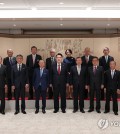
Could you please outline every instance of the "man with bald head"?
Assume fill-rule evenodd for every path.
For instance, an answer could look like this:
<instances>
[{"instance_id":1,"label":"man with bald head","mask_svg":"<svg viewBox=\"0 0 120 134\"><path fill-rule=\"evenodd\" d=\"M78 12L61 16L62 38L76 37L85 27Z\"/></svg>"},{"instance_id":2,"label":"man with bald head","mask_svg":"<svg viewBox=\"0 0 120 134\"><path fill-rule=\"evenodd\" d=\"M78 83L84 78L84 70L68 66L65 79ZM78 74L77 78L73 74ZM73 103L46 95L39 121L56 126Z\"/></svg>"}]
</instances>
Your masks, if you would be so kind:
<instances>
[{"instance_id":1,"label":"man with bald head","mask_svg":"<svg viewBox=\"0 0 120 134\"><path fill-rule=\"evenodd\" d=\"M56 49L52 48L50 50L50 57L46 59L46 69L50 70L48 71L50 72L52 64L56 62L55 54L55 50ZM49 87L48 90L48 98L51 99L52 99L53 95L53 91L52 87Z\"/></svg>"},{"instance_id":2,"label":"man with bald head","mask_svg":"<svg viewBox=\"0 0 120 134\"><path fill-rule=\"evenodd\" d=\"M7 55L9 55L3 59L3 63L6 67L7 76L8 82L8 95L7 93L8 100L11 100L12 98L12 94L11 85L12 87L11 82L11 71L12 65L13 67L16 63L16 59L13 55L13 50L12 49L8 49L7 51ZM14 91L14 95L15 97L15 93Z\"/></svg>"},{"instance_id":3,"label":"man with bald head","mask_svg":"<svg viewBox=\"0 0 120 134\"><path fill-rule=\"evenodd\" d=\"M89 47L86 47L84 50L84 55L80 58L82 58L82 66L87 67L85 68L89 69L87 68L92 66L92 62L93 56L92 57L91 52ZM84 97L85 99L88 98L88 92L85 88L85 90L84 94L85 92Z\"/></svg>"}]
</instances>

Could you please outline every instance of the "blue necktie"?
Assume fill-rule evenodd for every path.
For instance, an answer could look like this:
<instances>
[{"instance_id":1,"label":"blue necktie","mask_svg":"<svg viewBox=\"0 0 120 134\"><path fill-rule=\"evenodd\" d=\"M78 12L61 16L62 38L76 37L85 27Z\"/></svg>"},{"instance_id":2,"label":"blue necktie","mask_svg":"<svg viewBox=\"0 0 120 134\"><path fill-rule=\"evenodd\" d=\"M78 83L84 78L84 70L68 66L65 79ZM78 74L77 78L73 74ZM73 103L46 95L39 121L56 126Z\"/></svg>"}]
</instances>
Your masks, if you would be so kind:
<instances>
[{"instance_id":1,"label":"blue necktie","mask_svg":"<svg viewBox=\"0 0 120 134\"><path fill-rule=\"evenodd\" d=\"M42 77L43 71L43 69L40 69L40 77Z\"/></svg>"}]
</instances>

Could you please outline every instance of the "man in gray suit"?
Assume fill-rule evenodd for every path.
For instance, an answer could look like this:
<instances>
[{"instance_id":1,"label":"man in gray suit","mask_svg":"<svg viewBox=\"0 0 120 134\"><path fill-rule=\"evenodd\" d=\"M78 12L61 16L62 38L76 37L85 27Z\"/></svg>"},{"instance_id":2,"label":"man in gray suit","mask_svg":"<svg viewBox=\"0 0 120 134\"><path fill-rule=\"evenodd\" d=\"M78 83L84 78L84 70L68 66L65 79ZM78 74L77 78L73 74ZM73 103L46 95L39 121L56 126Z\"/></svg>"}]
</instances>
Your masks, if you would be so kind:
<instances>
[{"instance_id":1,"label":"man in gray suit","mask_svg":"<svg viewBox=\"0 0 120 134\"><path fill-rule=\"evenodd\" d=\"M5 88L7 88L7 79L6 66L4 65L2 65L2 58L0 55L0 98L1 100L0 111L4 116L5 112Z\"/></svg>"},{"instance_id":2,"label":"man in gray suit","mask_svg":"<svg viewBox=\"0 0 120 134\"><path fill-rule=\"evenodd\" d=\"M96 109L97 113L101 113L100 108L100 90L103 89L104 85L103 87L104 79L104 74L103 67L99 66L97 65L99 65L99 61L98 57L94 57L92 60L92 62L93 66L88 68L88 79L87 81L89 89L90 95L90 109L87 111L90 112L94 111L94 93L96 93Z\"/></svg>"}]
</instances>

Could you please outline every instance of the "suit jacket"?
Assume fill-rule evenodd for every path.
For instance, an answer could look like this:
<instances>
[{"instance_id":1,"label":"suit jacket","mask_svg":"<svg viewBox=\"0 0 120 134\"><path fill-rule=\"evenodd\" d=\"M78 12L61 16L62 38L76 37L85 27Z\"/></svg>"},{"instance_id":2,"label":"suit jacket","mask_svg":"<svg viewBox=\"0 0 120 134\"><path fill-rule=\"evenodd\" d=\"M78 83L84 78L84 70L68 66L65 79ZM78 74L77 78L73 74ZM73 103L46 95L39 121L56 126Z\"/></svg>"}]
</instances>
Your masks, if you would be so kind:
<instances>
[{"instance_id":1,"label":"suit jacket","mask_svg":"<svg viewBox=\"0 0 120 134\"><path fill-rule=\"evenodd\" d=\"M41 85L41 89L44 90L46 90L49 85L49 74L48 70L44 68L42 76L40 78L40 68L36 68L34 71L33 78L33 86L35 90L37 90L39 86L40 85Z\"/></svg>"},{"instance_id":2,"label":"suit jacket","mask_svg":"<svg viewBox=\"0 0 120 134\"><path fill-rule=\"evenodd\" d=\"M79 83L80 87L84 89L86 84L87 84L87 78L86 80L87 76L87 72L86 67L82 67L81 65L81 68L80 75L78 75L77 66L73 66L72 68L71 66L70 77L70 85L74 85L72 86L74 87L78 86Z\"/></svg>"},{"instance_id":3,"label":"suit jacket","mask_svg":"<svg viewBox=\"0 0 120 134\"><path fill-rule=\"evenodd\" d=\"M115 69L113 80L111 74L111 70L110 69L106 71L105 74L105 82L104 80L105 85L104 83L106 89L109 90L114 90L117 91L115 90L120 89L120 71L116 70Z\"/></svg>"},{"instance_id":4,"label":"suit jacket","mask_svg":"<svg viewBox=\"0 0 120 134\"><path fill-rule=\"evenodd\" d=\"M51 57L50 57L46 59L46 70L47 68L50 72L52 65ZM57 60L53 61L56 62L56 61Z\"/></svg>"},{"instance_id":5,"label":"suit jacket","mask_svg":"<svg viewBox=\"0 0 120 134\"><path fill-rule=\"evenodd\" d=\"M20 83L22 87L24 87L26 83L27 85L28 83L28 72L27 68L25 64L22 64L22 66L21 71L18 71L17 64L13 66L12 69L11 77L12 85L14 85L17 89L18 87L19 89Z\"/></svg>"},{"instance_id":6,"label":"suit jacket","mask_svg":"<svg viewBox=\"0 0 120 134\"><path fill-rule=\"evenodd\" d=\"M99 66L97 66L96 73L94 74L93 70L93 66L88 68L88 74L87 83L92 89L94 87L94 83L95 84L97 88L101 88L101 85L104 85L104 72L103 67Z\"/></svg>"},{"instance_id":7,"label":"suit jacket","mask_svg":"<svg viewBox=\"0 0 120 134\"><path fill-rule=\"evenodd\" d=\"M40 55L36 54L35 64L33 66L33 61L32 54L31 54L27 56L26 63L26 65L28 68L30 72L32 68L32 70L39 67L38 62L39 64L39 60L43 59L42 58Z\"/></svg>"},{"instance_id":8,"label":"suit jacket","mask_svg":"<svg viewBox=\"0 0 120 134\"><path fill-rule=\"evenodd\" d=\"M104 71L108 70L109 69L110 69L109 63L111 62L109 61L114 61L114 58L110 56L108 56L108 60L106 64L105 56L103 56L99 58L99 65L103 67Z\"/></svg>"},{"instance_id":9,"label":"suit jacket","mask_svg":"<svg viewBox=\"0 0 120 134\"><path fill-rule=\"evenodd\" d=\"M52 86L57 86L59 84L64 87L65 87L66 83L68 83L69 79L68 78L68 71L67 64L63 63L61 63L61 71L60 75L58 74L57 67L57 63L54 63L52 66L50 76L50 84L54 85Z\"/></svg>"},{"instance_id":10,"label":"suit jacket","mask_svg":"<svg viewBox=\"0 0 120 134\"><path fill-rule=\"evenodd\" d=\"M7 75L8 79L11 79L11 70L12 66L16 64L17 62L16 63L16 58L14 57L10 60L12 60L12 64L10 64L9 59L9 57L7 57L3 59L3 63L6 67Z\"/></svg>"},{"instance_id":11,"label":"suit jacket","mask_svg":"<svg viewBox=\"0 0 120 134\"><path fill-rule=\"evenodd\" d=\"M91 55L89 56L89 60L87 64L85 56L80 57L82 58L82 66L84 66L89 67L93 65L92 62L93 56Z\"/></svg>"},{"instance_id":12,"label":"suit jacket","mask_svg":"<svg viewBox=\"0 0 120 134\"><path fill-rule=\"evenodd\" d=\"M6 66L5 65L1 65L0 70L0 90L2 87L2 90L5 86L6 83L7 85L7 77Z\"/></svg>"}]
</instances>

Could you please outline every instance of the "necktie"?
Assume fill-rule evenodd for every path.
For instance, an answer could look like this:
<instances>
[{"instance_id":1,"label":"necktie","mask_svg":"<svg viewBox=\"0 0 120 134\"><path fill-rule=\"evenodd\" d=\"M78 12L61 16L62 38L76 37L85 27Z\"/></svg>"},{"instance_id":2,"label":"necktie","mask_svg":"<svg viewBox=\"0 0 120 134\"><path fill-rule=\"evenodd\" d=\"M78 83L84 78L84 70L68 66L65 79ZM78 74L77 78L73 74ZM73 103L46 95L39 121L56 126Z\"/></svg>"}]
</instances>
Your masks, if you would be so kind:
<instances>
[{"instance_id":1,"label":"necktie","mask_svg":"<svg viewBox=\"0 0 120 134\"><path fill-rule=\"evenodd\" d=\"M60 69L60 63L58 66L58 74L60 75L61 70Z\"/></svg>"},{"instance_id":2,"label":"necktie","mask_svg":"<svg viewBox=\"0 0 120 134\"><path fill-rule=\"evenodd\" d=\"M105 56L106 64L108 60L108 56Z\"/></svg>"},{"instance_id":3,"label":"necktie","mask_svg":"<svg viewBox=\"0 0 120 134\"><path fill-rule=\"evenodd\" d=\"M21 65L19 63L19 69L17 70L21 71Z\"/></svg>"},{"instance_id":4,"label":"necktie","mask_svg":"<svg viewBox=\"0 0 120 134\"><path fill-rule=\"evenodd\" d=\"M43 71L43 69L40 69L40 77L42 77Z\"/></svg>"},{"instance_id":5,"label":"necktie","mask_svg":"<svg viewBox=\"0 0 120 134\"><path fill-rule=\"evenodd\" d=\"M111 75L113 80L114 75L114 71L112 70Z\"/></svg>"},{"instance_id":6,"label":"necktie","mask_svg":"<svg viewBox=\"0 0 120 134\"><path fill-rule=\"evenodd\" d=\"M32 56L33 60L33 66L35 63L35 55Z\"/></svg>"},{"instance_id":7,"label":"necktie","mask_svg":"<svg viewBox=\"0 0 120 134\"><path fill-rule=\"evenodd\" d=\"M96 68L97 70L96 65L93 70L94 74L96 74Z\"/></svg>"},{"instance_id":8,"label":"necktie","mask_svg":"<svg viewBox=\"0 0 120 134\"><path fill-rule=\"evenodd\" d=\"M9 61L12 66L12 60L10 56Z\"/></svg>"},{"instance_id":9,"label":"necktie","mask_svg":"<svg viewBox=\"0 0 120 134\"><path fill-rule=\"evenodd\" d=\"M51 59L52 65L54 61L54 58L52 56Z\"/></svg>"},{"instance_id":10,"label":"necktie","mask_svg":"<svg viewBox=\"0 0 120 134\"><path fill-rule=\"evenodd\" d=\"M86 57L85 60L86 58L86 62L87 64L89 60L87 55Z\"/></svg>"}]
</instances>

